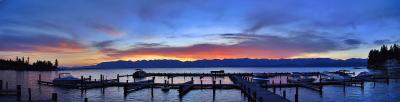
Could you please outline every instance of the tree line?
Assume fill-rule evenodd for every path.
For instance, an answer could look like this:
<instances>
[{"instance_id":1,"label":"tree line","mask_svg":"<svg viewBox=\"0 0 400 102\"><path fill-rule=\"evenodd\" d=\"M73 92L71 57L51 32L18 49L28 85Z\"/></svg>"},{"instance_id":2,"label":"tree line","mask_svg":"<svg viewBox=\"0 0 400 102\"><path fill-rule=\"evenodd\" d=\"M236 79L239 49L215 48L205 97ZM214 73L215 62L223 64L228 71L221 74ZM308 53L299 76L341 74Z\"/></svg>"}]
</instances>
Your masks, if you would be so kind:
<instances>
[{"instance_id":1,"label":"tree line","mask_svg":"<svg viewBox=\"0 0 400 102\"><path fill-rule=\"evenodd\" d=\"M378 69L386 67L384 66L387 60L394 59L398 61L400 61L400 46L396 44L393 45L388 47L389 46L384 45L379 49L373 49L369 52L368 61L368 67L371 68L376 68Z\"/></svg>"},{"instance_id":2,"label":"tree line","mask_svg":"<svg viewBox=\"0 0 400 102\"><path fill-rule=\"evenodd\" d=\"M58 68L58 60L56 59L53 64L51 61L39 60L36 61L31 64L30 65L30 61L29 57L25 58L25 57L20 58L18 57L17 56L15 60L9 59L0 59L0 70L24 70L41 71L48 71L57 70Z\"/></svg>"}]
</instances>

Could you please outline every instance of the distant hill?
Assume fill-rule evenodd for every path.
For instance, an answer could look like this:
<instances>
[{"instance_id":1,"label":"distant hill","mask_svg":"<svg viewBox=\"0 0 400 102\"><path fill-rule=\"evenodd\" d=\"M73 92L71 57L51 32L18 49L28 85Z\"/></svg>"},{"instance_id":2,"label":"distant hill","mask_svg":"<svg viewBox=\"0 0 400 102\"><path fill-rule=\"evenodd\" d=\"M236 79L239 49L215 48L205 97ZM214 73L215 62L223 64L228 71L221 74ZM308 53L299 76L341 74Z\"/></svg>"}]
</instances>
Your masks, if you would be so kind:
<instances>
[{"instance_id":1,"label":"distant hill","mask_svg":"<svg viewBox=\"0 0 400 102\"><path fill-rule=\"evenodd\" d=\"M363 67L367 66L367 59L359 59L351 58L353 59L342 60L326 58L311 58L289 59L252 59L244 58L242 59L226 59L218 60L220 59L208 60L185 61L173 60L151 60L129 61L123 61L123 60L107 62L103 62L96 65L90 66L78 67L81 68L89 68L87 69L94 68L177 68L200 67Z\"/></svg>"}]
</instances>

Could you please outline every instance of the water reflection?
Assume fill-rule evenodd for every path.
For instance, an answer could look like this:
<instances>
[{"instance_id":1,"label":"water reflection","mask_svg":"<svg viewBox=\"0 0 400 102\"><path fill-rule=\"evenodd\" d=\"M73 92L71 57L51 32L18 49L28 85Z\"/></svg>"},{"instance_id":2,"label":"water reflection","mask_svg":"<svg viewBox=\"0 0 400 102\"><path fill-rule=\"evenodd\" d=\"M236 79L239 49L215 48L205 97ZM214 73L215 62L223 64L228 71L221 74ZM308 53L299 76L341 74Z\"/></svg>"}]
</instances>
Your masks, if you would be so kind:
<instances>
[{"instance_id":1,"label":"water reflection","mask_svg":"<svg viewBox=\"0 0 400 102\"><path fill-rule=\"evenodd\" d=\"M89 101L104 102L114 101L112 102L124 101L147 102L151 101L156 102L163 102L167 101L174 102L213 102L212 91L207 89L191 91L180 100L177 91L173 89L166 93L161 91L161 89L154 89L155 95L153 99L151 99L149 88L130 93L124 98L122 87L111 87L105 88L104 93L99 89L90 89L81 95L81 91L77 89L70 89L47 86L37 84L38 76L40 73L42 76L42 80L50 81L60 73L68 72L77 77L82 76L92 76L93 79L99 79L100 75L101 74L105 75L107 79L116 78L116 75L132 74L135 69L115 69L113 70L74 70L54 72L15 71L0 71L0 79L8 82L10 89L15 89L15 85L22 84L22 99L26 101L27 99L27 88L32 88L32 100L47 100L51 98L51 93L55 92L59 94L60 101L83 101L84 97L88 97ZM337 85L329 86L325 86L322 96L317 92L308 89L300 88L299 97L301 102L308 102L323 101L327 102L342 101L359 101L374 102L378 101L391 102L395 102L400 100L400 92L394 90L400 90L399 80L390 80L390 84L382 83L376 83L375 89L372 82L365 83L365 87L363 91L360 87L346 87L346 91L343 91L343 87ZM208 72L211 70L224 70L227 72L271 72L288 72L297 71L301 72L312 71L335 71L341 68L258 68L215 68L217 69L207 68L203 69L199 68L183 68L161 69L153 68L144 70L148 72L188 72L192 71L197 72ZM242 96L240 90L217 90L216 95L215 102L247 102L246 98ZM282 95L284 89L286 90L288 99L293 101L295 89L293 88L284 88L280 89L277 89L277 94ZM174 83L182 83L191 80L191 77L174 77ZM0 100L7 102L13 102L16 98L12 96L10 97L0 97ZM224 84L228 84L233 83L226 77L219 77L216 81L220 80ZM156 77L156 83L162 83L166 80L173 81L165 77ZM282 83L286 83L285 77L275 77L271 79L277 83L282 79ZM209 77L202 78L204 84L211 84L211 78ZM343 68L353 71L357 73L369 70L363 69L359 69ZM121 77L120 81L130 80L130 82L134 80L132 77ZM200 83L200 77L193 77L196 84ZM137 80L145 80L149 78L143 79L134 79Z\"/></svg>"}]
</instances>

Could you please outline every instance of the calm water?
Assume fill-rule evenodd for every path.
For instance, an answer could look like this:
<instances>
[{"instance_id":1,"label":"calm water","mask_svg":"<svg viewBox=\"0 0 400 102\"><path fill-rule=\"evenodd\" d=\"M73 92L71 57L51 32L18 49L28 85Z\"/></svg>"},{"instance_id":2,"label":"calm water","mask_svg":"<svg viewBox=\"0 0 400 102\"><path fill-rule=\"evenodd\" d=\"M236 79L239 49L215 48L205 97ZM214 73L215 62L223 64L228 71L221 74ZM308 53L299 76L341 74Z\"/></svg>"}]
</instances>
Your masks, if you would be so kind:
<instances>
[{"instance_id":1,"label":"calm water","mask_svg":"<svg viewBox=\"0 0 400 102\"><path fill-rule=\"evenodd\" d=\"M108 69L106 70L72 70L48 72L22 71L0 71L0 79L9 83L9 89L15 89L15 85L22 85L22 99L27 101L27 87L32 88L33 100L47 100L51 98L51 93L58 93L60 102L82 101L86 96L90 101L97 102L116 102L123 101L146 102L213 102L247 102L247 98L243 96L239 90L217 90L215 100L212 97L212 90L195 90L190 92L181 99L179 99L177 90L171 90L168 92L163 92L159 89L155 89L154 99L151 98L149 89L146 89L130 93L125 98L123 95L123 87L109 87L104 90L104 94L100 89L93 89L87 90L87 92L82 94L80 90L76 89L70 89L60 88L42 85L40 87L36 82L40 73L42 76L42 80L50 81L58 75L58 73L70 73L76 77L85 76L92 76L92 78L98 79L101 73L108 78L115 78L117 74L123 75L128 74L132 74L136 69ZM360 87L347 87L345 92L342 86L325 86L322 96L317 92L308 89L300 88L299 93L300 102L360 102L358 101L367 102L400 102L400 80L391 80L390 84L382 83L377 83L374 89L373 83L366 83L363 91ZM342 69L346 69L357 73L368 70L364 69L340 68L148 68L150 69L143 69L148 72L208 72L212 70L224 70L227 72L295 72L336 71ZM294 88L284 88L280 89L278 88L276 93L281 95L283 90L287 90L287 96L290 100L294 100ZM189 77L178 77L174 79L174 83L182 83L191 79ZM11 102L15 100L15 97L11 96L3 97L5 96L0 96L1 102ZM219 78L216 80L222 80L222 83L233 83L227 78ZM163 77L157 77L155 81L161 83L166 79ZM204 78L202 83L211 83L211 78ZM121 78L121 81L130 80L128 81L133 81L133 79L129 77L127 78ZM200 83L199 78L195 77L195 83Z\"/></svg>"}]
</instances>

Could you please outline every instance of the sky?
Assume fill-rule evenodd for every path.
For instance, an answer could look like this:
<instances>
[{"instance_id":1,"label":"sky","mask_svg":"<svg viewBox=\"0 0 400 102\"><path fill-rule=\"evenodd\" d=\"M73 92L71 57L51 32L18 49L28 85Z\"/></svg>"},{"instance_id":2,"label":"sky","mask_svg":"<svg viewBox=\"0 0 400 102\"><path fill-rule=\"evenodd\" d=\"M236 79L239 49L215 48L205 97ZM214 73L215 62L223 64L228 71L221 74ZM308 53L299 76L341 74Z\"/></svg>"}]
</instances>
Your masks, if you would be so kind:
<instances>
[{"instance_id":1,"label":"sky","mask_svg":"<svg viewBox=\"0 0 400 102\"><path fill-rule=\"evenodd\" d=\"M186 61L204 59L245 58L252 58L256 59L265 58L271 59L286 58L332 58L336 59L359 58L367 58L369 50L385 44L400 43L400 0L309 0L305 1L297 0L0 0L0 57L4 59L26 56L32 59L53 60L58 59L61 66L77 66L90 65L106 61L125 60L138 60L171 59Z\"/></svg>"}]
</instances>

